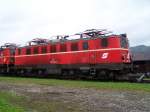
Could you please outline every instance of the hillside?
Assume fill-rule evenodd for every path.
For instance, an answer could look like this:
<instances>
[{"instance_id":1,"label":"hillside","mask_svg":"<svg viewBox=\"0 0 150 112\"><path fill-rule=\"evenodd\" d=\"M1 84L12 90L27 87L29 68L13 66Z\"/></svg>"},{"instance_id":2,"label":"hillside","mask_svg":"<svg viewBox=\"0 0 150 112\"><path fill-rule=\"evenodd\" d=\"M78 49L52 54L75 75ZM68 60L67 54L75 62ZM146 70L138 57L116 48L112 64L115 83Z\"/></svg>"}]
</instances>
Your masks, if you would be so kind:
<instances>
[{"instance_id":1,"label":"hillside","mask_svg":"<svg viewBox=\"0 0 150 112\"><path fill-rule=\"evenodd\" d=\"M139 46L131 47L130 48L131 51L133 56L133 60L150 60L150 46L140 45Z\"/></svg>"}]
</instances>

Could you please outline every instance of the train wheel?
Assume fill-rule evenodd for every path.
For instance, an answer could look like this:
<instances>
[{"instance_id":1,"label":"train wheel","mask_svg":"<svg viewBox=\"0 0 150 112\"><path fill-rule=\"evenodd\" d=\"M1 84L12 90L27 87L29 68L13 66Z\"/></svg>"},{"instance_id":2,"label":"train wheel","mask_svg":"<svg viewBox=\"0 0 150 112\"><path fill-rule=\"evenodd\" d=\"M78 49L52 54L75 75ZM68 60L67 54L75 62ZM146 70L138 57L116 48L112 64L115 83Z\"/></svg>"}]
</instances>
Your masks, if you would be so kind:
<instances>
[{"instance_id":1,"label":"train wheel","mask_svg":"<svg viewBox=\"0 0 150 112\"><path fill-rule=\"evenodd\" d=\"M42 75L42 70L38 70L37 73L38 77L41 77Z\"/></svg>"},{"instance_id":2,"label":"train wheel","mask_svg":"<svg viewBox=\"0 0 150 112\"><path fill-rule=\"evenodd\" d=\"M61 74L60 79L66 79L68 74L67 70L62 70Z\"/></svg>"},{"instance_id":3,"label":"train wheel","mask_svg":"<svg viewBox=\"0 0 150 112\"><path fill-rule=\"evenodd\" d=\"M69 77L70 79L74 79L75 77L75 71L73 70L69 70Z\"/></svg>"},{"instance_id":4,"label":"train wheel","mask_svg":"<svg viewBox=\"0 0 150 112\"><path fill-rule=\"evenodd\" d=\"M108 78L109 80L114 81L116 80L116 76L114 72L112 70L110 73L109 71Z\"/></svg>"},{"instance_id":5,"label":"train wheel","mask_svg":"<svg viewBox=\"0 0 150 112\"><path fill-rule=\"evenodd\" d=\"M98 71L98 73L96 75L96 79L101 80L102 79L104 80L108 79L108 75L107 70L102 70Z\"/></svg>"},{"instance_id":6,"label":"train wheel","mask_svg":"<svg viewBox=\"0 0 150 112\"><path fill-rule=\"evenodd\" d=\"M81 75L82 75L80 70L76 69L75 71L74 69L74 79L80 80L81 79Z\"/></svg>"}]
</instances>

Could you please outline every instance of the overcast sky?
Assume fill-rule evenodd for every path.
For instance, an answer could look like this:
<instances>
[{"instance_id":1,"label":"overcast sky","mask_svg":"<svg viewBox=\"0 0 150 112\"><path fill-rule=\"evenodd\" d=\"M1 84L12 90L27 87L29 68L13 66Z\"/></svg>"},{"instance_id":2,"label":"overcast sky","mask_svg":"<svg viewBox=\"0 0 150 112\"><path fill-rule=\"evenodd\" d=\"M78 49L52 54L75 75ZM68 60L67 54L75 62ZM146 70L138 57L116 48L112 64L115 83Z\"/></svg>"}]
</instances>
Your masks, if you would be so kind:
<instances>
[{"instance_id":1,"label":"overcast sky","mask_svg":"<svg viewBox=\"0 0 150 112\"><path fill-rule=\"evenodd\" d=\"M22 44L34 38L49 38L54 35L63 34L74 34L83 31L87 29L96 28L100 29L102 28L110 30L117 34L122 33L127 33L128 37L130 41L130 45L132 46L144 44L146 45L150 45L150 0L0 0L0 45L7 42L10 42Z\"/></svg>"}]
</instances>

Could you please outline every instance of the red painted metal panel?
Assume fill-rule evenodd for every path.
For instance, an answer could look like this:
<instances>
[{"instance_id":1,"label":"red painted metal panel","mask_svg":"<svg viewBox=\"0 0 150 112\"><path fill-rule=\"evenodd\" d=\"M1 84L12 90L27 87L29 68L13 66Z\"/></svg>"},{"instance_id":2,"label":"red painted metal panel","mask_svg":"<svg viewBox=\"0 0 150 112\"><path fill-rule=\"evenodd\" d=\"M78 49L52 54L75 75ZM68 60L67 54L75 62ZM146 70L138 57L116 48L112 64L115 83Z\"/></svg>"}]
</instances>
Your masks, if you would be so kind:
<instances>
[{"instance_id":1,"label":"red painted metal panel","mask_svg":"<svg viewBox=\"0 0 150 112\"><path fill-rule=\"evenodd\" d=\"M4 64L3 63L3 51L0 51L0 65Z\"/></svg>"},{"instance_id":2,"label":"red painted metal panel","mask_svg":"<svg viewBox=\"0 0 150 112\"><path fill-rule=\"evenodd\" d=\"M130 61L129 57L128 49L124 50L125 49L120 48L120 38L115 37L111 37L107 39L108 41L108 46L104 48L104 47L101 46L101 38L92 39L88 40L82 40L82 39L78 41L78 45L79 49L78 51L71 51L71 47L70 47L72 42L70 41L66 41L67 51L68 52L59 52L60 50L60 44L58 43L56 44L57 48L56 47L57 51L56 53L50 53L51 45L47 45L48 53L44 54L33 54L33 47L32 50L32 54L30 55L26 55L26 48L22 48L22 55L16 55L15 60L16 58L15 63L17 65L26 65L31 64L29 65L38 64L90 64L109 63L129 63ZM89 49L87 50L83 50L82 45L84 41L88 41L89 47ZM39 48L39 53L41 53L41 45Z\"/></svg>"},{"instance_id":3,"label":"red painted metal panel","mask_svg":"<svg viewBox=\"0 0 150 112\"><path fill-rule=\"evenodd\" d=\"M15 56L11 55L10 50L9 48L5 48L4 50L3 48L1 59L1 63L9 65L9 64L13 64L14 63L12 59L12 58Z\"/></svg>"},{"instance_id":4,"label":"red painted metal panel","mask_svg":"<svg viewBox=\"0 0 150 112\"><path fill-rule=\"evenodd\" d=\"M26 56L28 55L20 56L16 56L16 64L80 64L86 64L84 63L90 64L107 63L119 63L128 62L127 58L128 54L128 51L124 50L119 50L103 49L104 50L96 51L77 52L61 53L56 53L51 54L51 53L43 55L36 55ZM125 55L126 59L124 61L121 57Z\"/></svg>"}]
</instances>

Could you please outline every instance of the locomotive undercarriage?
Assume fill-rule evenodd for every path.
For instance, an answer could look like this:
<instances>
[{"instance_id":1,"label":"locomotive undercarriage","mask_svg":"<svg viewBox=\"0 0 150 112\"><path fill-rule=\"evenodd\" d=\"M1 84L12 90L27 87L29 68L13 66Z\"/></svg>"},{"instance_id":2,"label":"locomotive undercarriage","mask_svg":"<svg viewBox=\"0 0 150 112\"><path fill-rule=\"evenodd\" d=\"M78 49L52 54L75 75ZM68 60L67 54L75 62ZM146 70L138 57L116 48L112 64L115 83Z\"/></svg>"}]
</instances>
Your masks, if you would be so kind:
<instances>
[{"instance_id":1,"label":"locomotive undercarriage","mask_svg":"<svg viewBox=\"0 0 150 112\"><path fill-rule=\"evenodd\" d=\"M14 74L18 76L29 76L46 77L58 78L71 79L91 79L102 80L100 79L107 80L128 80L129 78L127 74L131 73L131 65L129 64L92 64L86 65L88 64L83 64L65 65L58 65L55 64L51 65L42 65L34 66L36 65L20 66L6 65L2 67L1 66L0 72L3 74L10 74L14 75Z\"/></svg>"}]
</instances>

